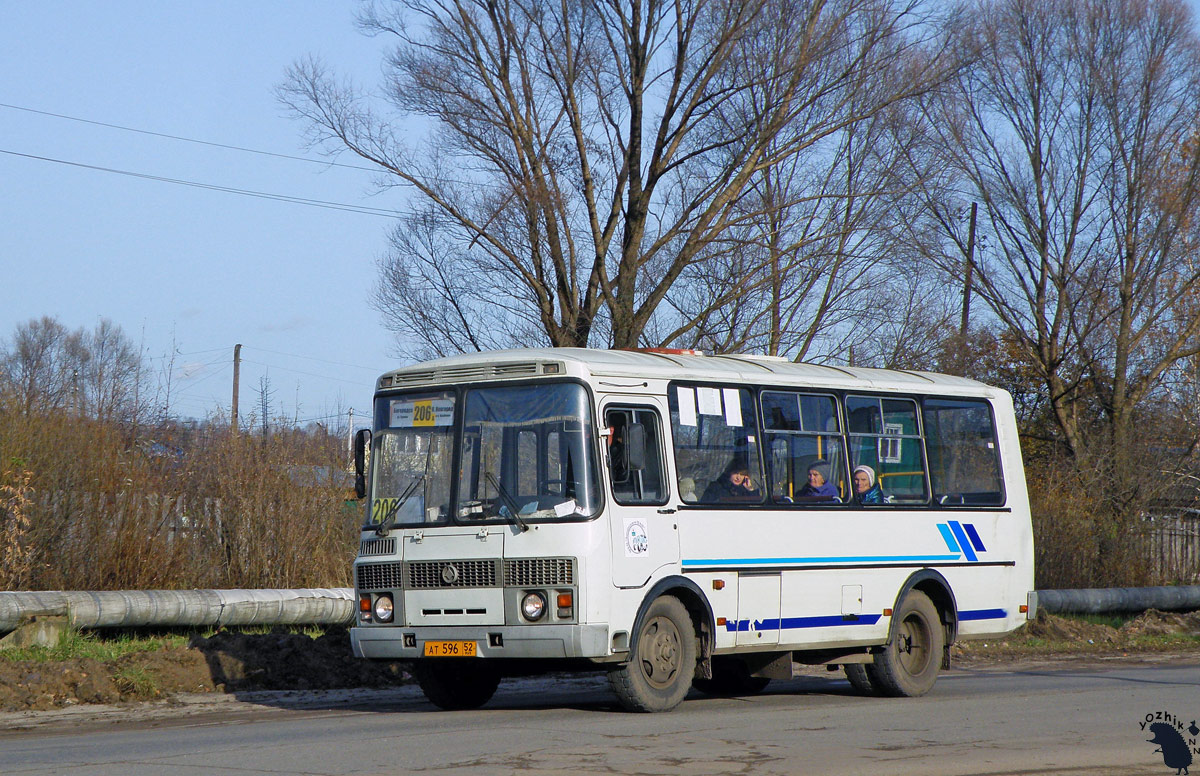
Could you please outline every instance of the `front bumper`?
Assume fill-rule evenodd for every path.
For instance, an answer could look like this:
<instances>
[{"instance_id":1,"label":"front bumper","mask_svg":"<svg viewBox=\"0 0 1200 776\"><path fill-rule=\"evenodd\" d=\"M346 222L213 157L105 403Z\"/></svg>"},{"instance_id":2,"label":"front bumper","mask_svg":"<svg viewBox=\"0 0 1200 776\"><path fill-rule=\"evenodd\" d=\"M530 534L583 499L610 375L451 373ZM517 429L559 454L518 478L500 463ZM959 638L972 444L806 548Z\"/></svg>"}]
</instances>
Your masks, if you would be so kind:
<instances>
[{"instance_id":1,"label":"front bumper","mask_svg":"<svg viewBox=\"0 0 1200 776\"><path fill-rule=\"evenodd\" d=\"M419 627L393 626L353 627L350 634L353 652L356 657L383 659L414 659L423 656L424 642L436 640L475 641L477 645L477 655L482 658L604 658L610 656L607 625L564 624L533 626L475 626ZM413 635L415 646L404 646L406 634Z\"/></svg>"}]
</instances>

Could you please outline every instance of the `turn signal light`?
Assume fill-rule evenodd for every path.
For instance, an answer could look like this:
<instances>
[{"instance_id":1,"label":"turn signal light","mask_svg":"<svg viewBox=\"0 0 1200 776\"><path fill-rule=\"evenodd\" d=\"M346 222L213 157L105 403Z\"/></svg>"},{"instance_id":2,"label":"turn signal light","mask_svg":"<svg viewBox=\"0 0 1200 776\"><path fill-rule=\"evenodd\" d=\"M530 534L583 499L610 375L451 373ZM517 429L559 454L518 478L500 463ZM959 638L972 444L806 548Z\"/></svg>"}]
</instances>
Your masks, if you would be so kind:
<instances>
[{"instance_id":1,"label":"turn signal light","mask_svg":"<svg viewBox=\"0 0 1200 776\"><path fill-rule=\"evenodd\" d=\"M893 612L893 608L885 608L883 611L883 616L888 617L892 616Z\"/></svg>"},{"instance_id":2,"label":"turn signal light","mask_svg":"<svg viewBox=\"0 0 1200 776\"><path fill-rule=\"evenodd\" d=\"M359 607L362 612L371 612L371 600L369 595L360 596Z\"/></svg>"},{"instance_id":3,"label":"turn signal light","mask_svg":"<svg viewBox=\"0 0 1200 776\"><path fill-rule=\"evenodd\" d=\"M720 579L714 579L712 582L712 588L715 590L723 590L725 586L724 580Z\"/></svg>"},{"instance_id":4,"label":"turn signal light","mask_svg":"<svg viewBox=\"0 0 1200 776\"><path fill-rule=\"evenodd\" d=\"M1028 606L1026 605L1019 605L1019 612L1022 613L1027 613L1028 611Z\"/></svg>"},{"instance_id":5,"label":"turn signal light","mask_svg":"<svg viewBox=\"0 0 1200 776\"><path fill-rule=\"evenodd\" d=\"M573 594L568 592L569 593L559 593L557 596L557 606L561 609L570 609L573 605Z\"/></svg>"}]
</instances>

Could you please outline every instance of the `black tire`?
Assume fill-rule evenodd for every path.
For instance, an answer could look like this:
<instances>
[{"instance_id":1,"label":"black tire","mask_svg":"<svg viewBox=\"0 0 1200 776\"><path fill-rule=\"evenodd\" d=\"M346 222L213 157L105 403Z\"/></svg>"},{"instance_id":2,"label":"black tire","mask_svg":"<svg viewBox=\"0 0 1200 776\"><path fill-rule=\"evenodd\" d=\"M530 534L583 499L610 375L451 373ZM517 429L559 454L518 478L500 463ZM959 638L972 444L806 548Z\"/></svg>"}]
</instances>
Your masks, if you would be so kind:
<instances>
[{"instance_id":1,"label":"black tire","mask_svg":"<svg viewBox=\"0 0 1200 776\"><path fill-rule=\"evenodd\" d=\"M848 680L854 689L858 694L865 695L874 696L879 694L878 690L872 685L867 670L867 664L855 663L853 664L844 664L842 667Z\"/></svg>"},{"instance_id":2,"label":"black tire","mask_svg":"<svg viewBox=\"0 0 1200 776\"><path fill-rule=\"evenodd\" d=\"M464 710L477 708L483 705L494 695L500 680L499 672L482 660L470 659L437 658L417 661L414 666L414 674L427 699L436 706L445 710Z\"/></svg>"},{"instance_id":3,"label":"black tire","mask_svg":"<svg viewBox=\"0 0 1200 776\"><path fill-rule=\"evenodd\" d=\"M923 593L913 590L905 595L894 615L891 639L874 658L874 663L867 665L866 672L872 686L885 695L913 697L923 695L934 686L942 660L944 644L944 632L938 612L931 600Z\"/></svg>"},{"instance_id":4,"label":"black tire","mask_svg":"<svg viewBox=\"0 0 1200 776\"><path fill-rule=\"evenodd\" d=\"M707 695L726 697L753 695L763 691L771 683L769 678L751 676L748 668L743 661L729 658L713 658L713 677L709 679L697 678L693 680L693 687Z\"/></svg>"},{"instance_id":5,"label":"black tire","mask_svg":"<svg viewBox=\"0 0 1200 776\"><path fill-rule=\"evenodd\" d=\"M608 673L609 682L622 707L629 711L644 712L670 711L681 703L692 685L697 657L697 644L694 626L686 609L679 600L671 596L662 596L652 602L646 611L629 661Z\"/></svg>"}]
</instances>

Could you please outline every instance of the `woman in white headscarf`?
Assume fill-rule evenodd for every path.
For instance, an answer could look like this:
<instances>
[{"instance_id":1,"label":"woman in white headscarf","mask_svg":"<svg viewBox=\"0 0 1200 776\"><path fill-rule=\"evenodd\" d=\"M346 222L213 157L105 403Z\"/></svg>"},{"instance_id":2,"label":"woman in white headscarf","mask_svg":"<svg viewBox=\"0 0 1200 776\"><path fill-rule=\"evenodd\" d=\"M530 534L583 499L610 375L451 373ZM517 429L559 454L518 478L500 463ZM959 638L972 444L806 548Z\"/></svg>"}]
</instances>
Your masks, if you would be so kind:
<instances>
[{"instance_id":1,"label":"woman in white headscarf","mask_svg":"<svg viewBox=\"0 0 1200 776\"><path fill-rule=\"evenodd\" d=\"M883 494L876 481L875 471L870 466L860 465L853 470L852 479L855 494L854 499L861 504L884 504Z\"/></svg>"}]
</instances>

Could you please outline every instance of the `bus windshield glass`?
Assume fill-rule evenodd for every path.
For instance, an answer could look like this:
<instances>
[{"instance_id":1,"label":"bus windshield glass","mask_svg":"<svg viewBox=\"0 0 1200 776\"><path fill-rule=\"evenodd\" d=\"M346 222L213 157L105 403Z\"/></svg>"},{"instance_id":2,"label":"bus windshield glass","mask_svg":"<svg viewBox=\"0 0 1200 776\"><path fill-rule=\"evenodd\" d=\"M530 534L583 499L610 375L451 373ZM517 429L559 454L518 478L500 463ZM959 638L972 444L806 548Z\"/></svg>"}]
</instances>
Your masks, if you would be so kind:
<instances>
[{"instance_id":1,"label":"bus windshield glass","mask_svg":"<svg viewBox=\"0 0 1200 776\"><path fill-rule=\"evenodd\" d=\"M482 521L567 520L594 515L599 506L591 413L588 394L581 385L570 383L542 383L534 385L492 387L468 389L464 398L456 514L458 521Z\"/></svg>"},{"instance_id":2,"label":"bus windshield glass","mask_svg":"<svg viewBox=\"0 0 1200 776\"><path fill-rule=\"evenodd\" d=\"M382 429L374 434L372 445L372 504L368 525L405 525L447 522L449 518L456 397L453 393L445 392L379 399L376 407L377 423Z\"/></svg>"}]
</instances>

